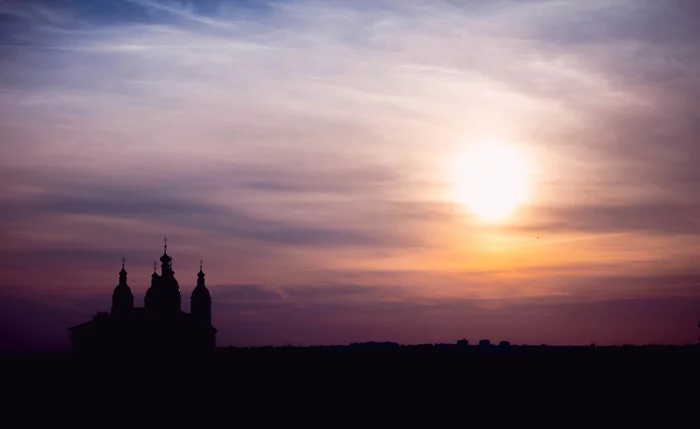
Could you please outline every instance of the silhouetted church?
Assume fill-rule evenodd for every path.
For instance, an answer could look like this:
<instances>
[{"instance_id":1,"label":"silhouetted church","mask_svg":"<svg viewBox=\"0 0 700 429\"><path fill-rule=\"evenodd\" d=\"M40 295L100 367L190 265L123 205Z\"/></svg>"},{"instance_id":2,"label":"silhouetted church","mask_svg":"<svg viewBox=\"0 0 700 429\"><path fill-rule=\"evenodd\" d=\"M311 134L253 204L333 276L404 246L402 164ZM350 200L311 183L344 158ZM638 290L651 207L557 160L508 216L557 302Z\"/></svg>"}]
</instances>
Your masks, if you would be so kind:
<instances>
[{"instance_id":1,"label":"silhouetted church","mask_svg":"<svg viewBox=\"0 0 700 429\"><path fill-rule=\"evenodd\" d=\"M217 330L211 325L211 296L205 284L201 263L196 286L193 290L190 300L191 314L181 311L181 295L179 285L172 268L172 259L167 253L167 239L161 259L161 275L157 274L155 264L150 287L145 294L144 307L134 307L134 297L127 283L127 273L122 259L122 269L119 275L119 283L113 291L111 313L99 312L88 322L69 328L73 351L77 353L96 353L189 352L212 350L215 346L215 337Z\"/></svg>"}]
</instances>

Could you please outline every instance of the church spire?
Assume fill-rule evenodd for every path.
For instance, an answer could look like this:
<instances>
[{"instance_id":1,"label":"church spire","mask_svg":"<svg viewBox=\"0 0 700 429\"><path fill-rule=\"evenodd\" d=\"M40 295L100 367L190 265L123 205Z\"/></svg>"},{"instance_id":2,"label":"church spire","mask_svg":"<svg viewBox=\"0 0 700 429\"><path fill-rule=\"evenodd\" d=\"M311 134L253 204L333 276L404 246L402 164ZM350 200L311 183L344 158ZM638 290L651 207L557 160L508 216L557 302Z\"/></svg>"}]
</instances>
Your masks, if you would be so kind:
<instances>
[{"instance_id":1,"label":"church spire","mask_svg":"<svg viewBox=\"0 0 700 429\"><path fill-rule=\"evenodd\" d=\"M173 274L171 263L172 259L167 253L167 236L164 239L164 254L160 257L161 265L161 276L167 276Z\"/></svg>"},{"instance_id":2,"label":"church spire","mask_svg":"<svg viewBox=\"0 0 700 429\"><path fill-rule=\"evenodd\" d=\"M200 269L197 275L197 284L193 291L190 299L191 313L197 320L207 325L211 325L211 297L209 292L205 285L205 275L202 268L202 262L200 259Z\"/></svg>"},{"instance_id":3,"label":"church spire","mask_svg":"<svg viewBox=\"0 0 700 429\"><path fill-rule=\"evenodd\" d=\"M157 270L157 260L154 264L154 271L152 275L151 287L146 292L144 302L146 307L170 316L179 314L181 310L181 293L178 282L175 277L172 267L172 257L168 255L167 250L168 238L164 237L164 254L160 257L161 267L161 272L159 276Z\"/></svg>"},{"instance_id":4,"label":"church spire","mask_svg":"<svg viewBox=\"0 0 700 429\"><path fill-rule=\"evenodd\" d=\"M126 258L122 257L122 267L120 272L119 273L119 285L126 285L127 283L127 273L125 269L125 259Z\"/></svg>"},{"instance_id":5,"label":"church spire","mask_svg":"<svg viewBox=\"0 0 700 429\"><path fill-rule=\"evenodd\" d=\"M133 307L133 295L127 283L127 273L125 269L125 259L123 256L121 270L119 273L119 283L114 290L112 297L112 304L111 313L116 316L121 316L129 312Z\"/></svg>"},{"instance_id":6,"label":"church spire","mask_svg":"<svg viewBox=\"0 0 700 429\"><path fill-rule=\"evenodd\" d=\"M204 279L205 275L203 272L202 267L202 260L200 260L200 269L197 275L198 279L197 282L197 287L205 287Z\"/></svg>"}]
</instances>

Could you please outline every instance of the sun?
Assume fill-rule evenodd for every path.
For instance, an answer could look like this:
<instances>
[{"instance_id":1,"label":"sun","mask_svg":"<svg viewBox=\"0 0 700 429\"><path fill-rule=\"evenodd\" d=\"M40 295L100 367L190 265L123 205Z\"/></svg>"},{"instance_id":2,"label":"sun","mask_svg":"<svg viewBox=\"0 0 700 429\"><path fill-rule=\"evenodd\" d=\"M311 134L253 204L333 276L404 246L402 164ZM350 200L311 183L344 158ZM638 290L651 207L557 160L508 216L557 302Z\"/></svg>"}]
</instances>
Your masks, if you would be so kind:
<instances>
[{"instance_id":1,"label":"sun","mask_svg":"<svg viewBox=\"0 0 700 429\"><path fill-rule=\"evenodd\" d=\"M462 154L456 157L453 168L454 198L457 202L464 204L469 211L485 221L495 221L503 219L526 200L529 195L530 168L525 158L515 147L500 143L482 143L470 147Z\"/></svg>"}]
</instances>

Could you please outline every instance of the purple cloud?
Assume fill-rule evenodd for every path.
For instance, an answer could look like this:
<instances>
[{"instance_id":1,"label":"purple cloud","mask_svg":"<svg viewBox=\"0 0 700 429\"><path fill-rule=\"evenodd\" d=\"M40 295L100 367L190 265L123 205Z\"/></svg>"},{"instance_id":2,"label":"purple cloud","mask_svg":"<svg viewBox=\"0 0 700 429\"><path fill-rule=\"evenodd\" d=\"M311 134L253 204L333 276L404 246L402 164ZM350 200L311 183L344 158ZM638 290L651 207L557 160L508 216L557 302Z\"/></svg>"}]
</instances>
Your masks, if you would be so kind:
<instances>
[{"instance_id":1,"label":"purple cloud","mask_svg":"<svg viewBox=\"0 0 700 429\"><path fill-rule=\"evenodd\" d=\"M133 290L142 295L164 234L172 238L176 272L190 288L200 259L204 259L224 343L326 343L368 340L449 341L469 334L527 342L637 342L694 339L688 324L697 284L691 262L697 251L700 123L695 104L700 93L697 2L603 1L454 2L392 1L357 2L297 0L287 2L126 0L95 1L33 1L0 4L0 243L2 291L12 290L13 307L46 314L36 329L51 338L22 346L59 343L56 327L81 316L70 302L107 302L121 255L127 256ZM482 140L518 143L536 162L532 198L501 225L483 225L451 198L448 166L464 145ZM21 328L1 334L15 348L34 327L20 310L4 317Z\"/></svg>"}]
</instances>

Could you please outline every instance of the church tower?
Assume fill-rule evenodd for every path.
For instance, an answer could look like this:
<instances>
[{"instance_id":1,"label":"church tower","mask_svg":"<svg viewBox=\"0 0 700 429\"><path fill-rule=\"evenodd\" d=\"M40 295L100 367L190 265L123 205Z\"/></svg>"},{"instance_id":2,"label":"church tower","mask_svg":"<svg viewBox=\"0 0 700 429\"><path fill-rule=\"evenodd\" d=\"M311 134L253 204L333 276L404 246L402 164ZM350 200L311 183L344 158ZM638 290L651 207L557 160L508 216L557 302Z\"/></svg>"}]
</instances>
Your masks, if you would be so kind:
<instances>
[{"instance_id":1,"label":"church tower","mask_svg":"<svg viewBox=\"0 0 700 429\"><path fill-rule=\"evenodd\" d=\"M122 257L122 268L119 274L119 283L114 290L112 297L112 301L111 314L115 316L122 316L129 313L133 308L133 300L134 298L130 288L127 284L127 273L125 269L125 259Z\"/></svg>"},{"instance_id":2,"label":"church tower","mask_svg":"<svg viewBox=\"0 0 700 429\"><path fill-rule=\"evenodd\" d=\"M157 263L155 260L153 263L153 272L152 276L151 285L147 291L144 298L144 306L148 309L153 311L158 309L158 305L160 292L160 276L156 273L157 267Z\"/></svg>"},{"instance_id":3,"label":"church tower","mask_svg":"<svg viewBox=\"0 0 700 429\"><path fill-rule=\"evenodd\" d=\"M174 272L172 268L172 258L167 253L167 238L165 238L164 253L160 258L161 264L161 273L159 276L156 271L156 264L154 261L154 272L152 276L151 287L147 290L144 301L145 307L151 311L163 314L174 315L179 314L181 310L181 295L179 285L174 276Z\"/></svg>"},{"instance_id":4,"label":"church tower","mask_svg":"<svg viewBox=\"0 0 700 429\"><path fill-rule=\"evenodd\" d=\"M161 299L160 306L166 314L178 314L181 310L181 294L179 284L174 276L174 272L172 268L172 258L167 253L167 237L164 241L164 254L160 257L161 265L161 270L160 285L162 294L160 298Z\"/></svg>"},{"instance_id":5,"label":"church tower","mask_svg":"<svg viewBox=\"0 0 700 429\"><path fill-rule=\"evenodd\" d=\"M200 270L196 277L198 277L197 284L191 295L191 314L199 321L206 324L207 326L211 326L211 297L209 292L205 285L205 281L204 279L205 275L202 270L202 261L200 261Z\"/></svg>"}]
</instances>

